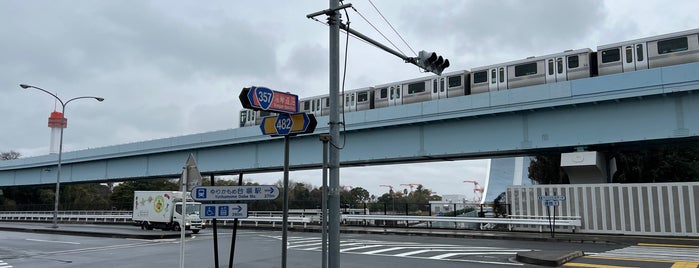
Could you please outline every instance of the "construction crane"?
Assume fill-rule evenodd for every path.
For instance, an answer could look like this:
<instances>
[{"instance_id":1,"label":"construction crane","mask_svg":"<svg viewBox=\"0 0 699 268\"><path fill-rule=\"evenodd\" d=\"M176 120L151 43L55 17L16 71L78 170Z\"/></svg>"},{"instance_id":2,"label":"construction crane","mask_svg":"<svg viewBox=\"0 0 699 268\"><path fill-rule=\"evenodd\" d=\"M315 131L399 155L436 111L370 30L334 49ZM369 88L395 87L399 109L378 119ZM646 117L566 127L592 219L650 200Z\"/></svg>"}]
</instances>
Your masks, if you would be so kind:
<instances>
[{"instance_id":1,"label":"construction crane","mask_svg":"<svg viewBox=\"0 0 699 268\"><path fill-rule=\"evenodd\" d=\"M421 184L410 183L408 184L400 184L400 186L408 186L410 187L410 191L411 193L413 192L413 188L416 187L422 186L421 185Z\"/></svg>"},{"instance_id":2,"label":"construction crane","mask_svg":"<svg viewBox=\"0 0 699 268\"><path fill-rule=\"evenodd\" d=\"M473 191L475 195L473 201L477 203L480 203L482 199L482 195L484 191L484 190L480 185L478 181L472 180L465 180L464 183L470 183L474 184L474 189Z\"/></svg>"},{"instance_id":3,"label":"construction crane","mask_svg":"<svg viewBox=\"0 0 699 268\"><path fill-rule=\"evenodd\" d=\"M393 186L389 185L380 185L380 187L386 187L390 189L390 192L393 192Z\"/></svg>"}]
</instances>

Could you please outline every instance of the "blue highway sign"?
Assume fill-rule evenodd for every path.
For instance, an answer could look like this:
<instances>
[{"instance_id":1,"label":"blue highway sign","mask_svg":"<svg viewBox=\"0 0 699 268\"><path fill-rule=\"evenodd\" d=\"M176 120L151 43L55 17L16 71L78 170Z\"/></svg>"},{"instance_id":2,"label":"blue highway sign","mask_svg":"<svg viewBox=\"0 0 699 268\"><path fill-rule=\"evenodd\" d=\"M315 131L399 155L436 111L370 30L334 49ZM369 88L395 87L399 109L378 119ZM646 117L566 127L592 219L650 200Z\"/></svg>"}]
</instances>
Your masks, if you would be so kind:
<instances>
[{"instance_id":1,"label":"blue highway sign","mask_svg":"<svg viewBox=\"0 0 699 268\"><path fill-rule=\"evenodd\" d=\"M276 199L279 195L279 190L277 186L271 185L259 185L255 186L201 186L195 187L192 191L192 198L196 201L202 202L215 201L227 201L250 200L267 200Z\"/></svg>"},{"instance_id":2,"label":"blue highway sign","mask_svg":"<svg viewBox=\"0 0 699 268\"><path fill-rule=\"evenodd\" d=\"M248 209L247 204L243 203L237 203L235 204L201 204L200 211L204 212L200 215L200 218L205 219L225 219L248 218Z\"/></svg>"}]
</instances>

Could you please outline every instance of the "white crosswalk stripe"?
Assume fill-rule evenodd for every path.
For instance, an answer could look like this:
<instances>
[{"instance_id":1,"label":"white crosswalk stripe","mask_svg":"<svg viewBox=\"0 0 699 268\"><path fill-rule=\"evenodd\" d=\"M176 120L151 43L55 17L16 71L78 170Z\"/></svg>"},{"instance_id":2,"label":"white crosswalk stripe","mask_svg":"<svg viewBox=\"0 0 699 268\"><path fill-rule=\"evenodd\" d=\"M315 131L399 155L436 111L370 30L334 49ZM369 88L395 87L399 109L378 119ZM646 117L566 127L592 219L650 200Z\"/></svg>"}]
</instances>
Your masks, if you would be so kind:
<instances>
[{"instance_id":1,"label":"white crosswalk stripe","mask_svg":"<svg viewBox=\"0 0 699 268\"><path fill-rule=\"evenodd\" d=\"M507 265L522 265L518 263L481 261L465 258L471 256L514 255L518 252L531 251L527 249L471 246L420 243L414 242L396 242L369 240L362 240L350 239L340 241L340 253L367 255L385 256L439 260L484 263L493 263ZM287 248L296 250L311 251L320 251L322 247L322 243L321 238L313 237L314 238L287 237L288 244ZM281 236L265 236L267 237L281 240Z\"/></svg>"},{"instance_id":2,"label":"white crosswalk stripe","mask_svg":"<svg viewBox=\"0 0 699 268\"><path fill-rule=\"evenodd\" d=\"M0 268L12 268L13 266L8 264L8 263L2 260L0 260Z\"/></svg>"},{"instance_id":3,"label":"white crosswalk stripe","mask_svg":"<svg viewBox=\"0 0 699 268\"><path fill-rule=\"evenodd\" d=\"M659 246L655 245L637 245L609 251L597 254L591 257L598 258L608 258L631 259L653 260L660 261L678 261L699 262L699 247L687 247L679 245L663 245Z\"/></svg>"}]
</instances>

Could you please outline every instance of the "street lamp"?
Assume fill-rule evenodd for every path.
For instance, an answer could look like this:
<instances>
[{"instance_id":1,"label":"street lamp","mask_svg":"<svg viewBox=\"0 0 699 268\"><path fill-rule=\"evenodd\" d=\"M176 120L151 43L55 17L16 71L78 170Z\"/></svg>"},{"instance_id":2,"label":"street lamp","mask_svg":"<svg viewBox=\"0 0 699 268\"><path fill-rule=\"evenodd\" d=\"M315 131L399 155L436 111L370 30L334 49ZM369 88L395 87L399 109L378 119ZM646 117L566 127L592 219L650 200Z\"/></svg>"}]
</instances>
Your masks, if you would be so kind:
<instances>
[{"instance_id":1,"label":"street lamp","mask_svg":"<svg viewBox=\"0 0 699 268\"><path fill-rule=\"evenodd\" d=\"M61 173L62 147L63 137L63 125L60 130L59 147L57 169L56 187L55 192L55 197L53 219L53 223L52 228L58 228L57 218L59 202L60 179ZM64 102L56 95L46 90L39 87L23 84L19 84L22 89L33 88L44 92L52 96L61 103L62 109L61 111L62 115L62 119L65 120L65 108L67 104L74 100L81 99L94 99L100 102L104 101L104 98L91 96L86 96L76 97ZM63 120L61 123L63 124Z\"/></svg>"}]
</instances>

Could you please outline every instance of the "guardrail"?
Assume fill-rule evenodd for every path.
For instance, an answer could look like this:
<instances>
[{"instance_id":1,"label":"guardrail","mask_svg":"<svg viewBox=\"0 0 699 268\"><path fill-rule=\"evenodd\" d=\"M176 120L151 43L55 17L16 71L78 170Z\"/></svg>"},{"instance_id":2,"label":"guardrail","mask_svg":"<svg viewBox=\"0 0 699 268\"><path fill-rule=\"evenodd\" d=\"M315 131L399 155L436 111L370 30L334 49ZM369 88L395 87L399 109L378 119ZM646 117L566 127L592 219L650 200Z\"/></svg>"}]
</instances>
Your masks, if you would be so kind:
<instances>
[{"instance_id":1,"label":"guardrail","mask_svg":"<svg viewBox=\"0 0 699 268\"><path fill-rule=\"evenodd\" d=\"M394 215L364 215L342 214L342 222L358 222L366 225L370 223L374 224L379 221L406 222L406 226L411 222L415 223L426 222L431 223L438 222L471 223L481 224L483 230L487 225L502 224L507 225L507 230L513 230L516 225L540 226L540 232L543 231L543 227L552 224L546 217L528 216L514 216L507 218L452 217L438 216L416 216ZM132 222L132 213L128 211L61 211L58 215L58 221L70 221L127 223ZM39 212L11 211L0 211L0 221L51 221L54 213L43 211ZM271 223L273 227L282 222L281 212L267 211L263 212L249 212L249 218L239 219L240 222L253 222L257 227L260 222ZM291 228L295 222L303 225L305 229L309 223L320 223L321 215L312 211L306 211L300 212L296 211L288 218ZM580 217L556 217L555 227L571 227L574 232L577 227L582 226ZM225 226L234 220L216 220Z\"/></svg>"},{"instance_id":2,"label":"guardrail","mask_svg":"<svg viewBox=\"0 0 699 268\"><path fill-rule=\"evenodd\" d=\"M342 215L343 220L358 221L374 221L378 220L395 221L418 222L447 222L470 223L474 223L481 224L481 227L486 224L505 224L508 226L508 230L512 230L515 225L530 225L544 227L554 223L545 218L491 218L469 217L417 216L389 215ZM582 225L580 219L561 219L557 218L555 222L555 226L560 227L572 227L574 232L576 227L580 227Z\"/></svg>"}]
</instances>

